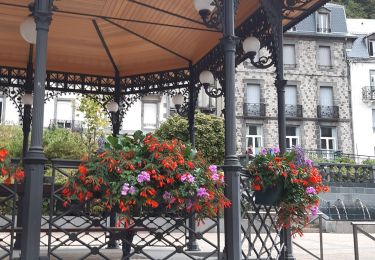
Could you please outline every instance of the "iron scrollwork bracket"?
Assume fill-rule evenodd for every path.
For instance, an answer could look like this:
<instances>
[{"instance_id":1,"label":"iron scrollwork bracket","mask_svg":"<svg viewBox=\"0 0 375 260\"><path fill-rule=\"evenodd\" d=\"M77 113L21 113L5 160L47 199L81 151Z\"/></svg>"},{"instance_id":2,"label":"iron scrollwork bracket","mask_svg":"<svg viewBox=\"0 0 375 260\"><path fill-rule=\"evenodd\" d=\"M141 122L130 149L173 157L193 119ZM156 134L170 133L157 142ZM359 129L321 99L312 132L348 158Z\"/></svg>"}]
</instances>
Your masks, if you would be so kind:
<instances>
[{"instance_id":1,"label":"iron scrollwork bracket","mask_svg":"<svg viewBox=\"0 0 375 260\"><path fill-rule=\"evenodd\" d=\"M290 14L295 11L302 10L304 10L304 6L305 7L312 1L310 0L283 0L282 5L282 17L288 19Z\"/></svg>"},{"instance_id":2,"label":"iron scrollwork bracket","mask_svg":"<svg viewBox=\"0 0 375 260\"><path fill-rule=\"evenodd\" d=\"M211 5L215 7L213 11L211 13L207 10L200 11L200 14L202 18L203 22L206 26L206 27L216 29L220 31L224 30L223 29L224 17L224 0L213 0L211 4ZM234 0L234 7L235 13L237 12L240 0Z\"/></svg>"}]
</instances>

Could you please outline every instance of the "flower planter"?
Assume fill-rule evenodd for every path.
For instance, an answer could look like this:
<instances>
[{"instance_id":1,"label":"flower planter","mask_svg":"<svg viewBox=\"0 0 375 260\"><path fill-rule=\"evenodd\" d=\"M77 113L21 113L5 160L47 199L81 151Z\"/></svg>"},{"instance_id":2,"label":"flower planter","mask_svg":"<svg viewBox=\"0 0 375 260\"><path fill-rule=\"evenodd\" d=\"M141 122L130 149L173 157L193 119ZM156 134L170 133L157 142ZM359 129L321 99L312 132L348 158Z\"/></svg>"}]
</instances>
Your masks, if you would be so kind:
<instances>
[{"instance_id":1,"label":"flower planter","mask_svg":"<svg viewBox=\"0 0 375 260\"><path fill-rule=\"evenodd\" d=\"M254 191L255 203L258 204L262 205L271 206L277 205L283 194L284 190L284 186L282 181L278 181L275 186L267 187L267 188L260 191Z\"/></svg>"}]
</instances>

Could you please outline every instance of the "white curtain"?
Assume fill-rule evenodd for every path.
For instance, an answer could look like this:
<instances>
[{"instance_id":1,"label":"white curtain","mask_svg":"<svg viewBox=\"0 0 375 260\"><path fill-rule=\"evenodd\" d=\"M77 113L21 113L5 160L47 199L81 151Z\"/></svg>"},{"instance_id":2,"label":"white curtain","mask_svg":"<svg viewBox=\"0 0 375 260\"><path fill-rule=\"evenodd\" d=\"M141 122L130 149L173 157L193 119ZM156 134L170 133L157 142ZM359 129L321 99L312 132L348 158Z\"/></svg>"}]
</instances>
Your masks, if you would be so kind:
<instances>
[{"instance_id":1,"label":"white curtain","mask_svg":"<svg viewBox=\"0 0 375 260\"><path fill-rule=\"evenodd\" d=\"M324 66L331 66L331 51L329 46L320 46L319 49L319 65Z\"/></svg>"},{"instance_id":2,"label":"white curtain","mask_svg":"<svg viewBox=\"0 0 375 260\"><path fill-rule=\"evenodd\" d=\"M143 117L143 122L144 128L155 129L157 126L158 119L157 116L157 103L144 103L143 106L144 106Z\"/></svg>"},{"instance_id":3,"label":"white curtain","mask_svg":"<svg viewBox=\"0 0 375 260\"><path fill-rule=\"evenodd\" d=\"M284 64L291 65L295 65L295 46L290 44L285 44L283 47L283 56Z\"/></svg>"},{"instance_id":4,"label":"white curtain","mask_svg":"<svg viewBox=\"0 0 375 260\"><path fill-rule=\"evenodd\" d=\"M251 103L256 104L260 103L260 85L256 84L247 84L246 93L246 103Z\"/></svg>"},{"instance_id":5,"label":"white curtain","mask_svg":"<svg viewBox=\"0 0 375 260\"><path fill-rule=\"evenodd\" d=\"M297 88L298 87L289 85L285 87L285 103L288 105L297 105Z\"/></svg>"},{"instance_id":6,"label":"white curtain","mask_svg":"<svg viewBox=\"0 0 375 260\"><path fill-rule=\"evenodd\" d=\"M333 106L333 92L332 87L321 87L320 90L320 105L323 106Z\"/></svg>"},{"instance_id":7,"label":"white curtain","mask_svg":"<svg viewBox=\"0 0 375 260\"><path fill-rule=\"evenodd\" d=\"M57 101L56 114L56 119L59 120L73 120L73 105L71 100L59 100Z\"/></svg>"}]
</instances>

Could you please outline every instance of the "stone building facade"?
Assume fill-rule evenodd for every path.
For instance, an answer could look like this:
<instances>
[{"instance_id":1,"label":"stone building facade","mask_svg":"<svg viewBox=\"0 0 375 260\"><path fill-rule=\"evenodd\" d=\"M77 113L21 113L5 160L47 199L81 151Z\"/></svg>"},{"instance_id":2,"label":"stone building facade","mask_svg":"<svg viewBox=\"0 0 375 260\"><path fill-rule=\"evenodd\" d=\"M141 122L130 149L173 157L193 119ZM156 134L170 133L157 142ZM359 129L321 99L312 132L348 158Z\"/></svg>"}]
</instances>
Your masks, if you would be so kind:
<instances>
[{"instance_id":1,"label":"stone building facade","mask_svg":"<svg viewBox=\"0 0 375 260\"><path fill-rule=\"evenodd\" d=\"M342 6L327 3L325 7L310 16L284 35L284 58L285 78L288 82L286 89L287 141L287 148L297 144L308 150L313 150L332 155L337 151L353 154L353 150L348 73L348 66L346 60L346 42L352 40L347 32L345 12ZM277 100L276 88L274 84L274 68L263 70L257 69L251 65L251 61L245 61L237 70L236 78L237 116L238 149L242 154L250 145L255 154L259 151L261 147L273 147L278 146Z\"/></svg>"}]
</instances>

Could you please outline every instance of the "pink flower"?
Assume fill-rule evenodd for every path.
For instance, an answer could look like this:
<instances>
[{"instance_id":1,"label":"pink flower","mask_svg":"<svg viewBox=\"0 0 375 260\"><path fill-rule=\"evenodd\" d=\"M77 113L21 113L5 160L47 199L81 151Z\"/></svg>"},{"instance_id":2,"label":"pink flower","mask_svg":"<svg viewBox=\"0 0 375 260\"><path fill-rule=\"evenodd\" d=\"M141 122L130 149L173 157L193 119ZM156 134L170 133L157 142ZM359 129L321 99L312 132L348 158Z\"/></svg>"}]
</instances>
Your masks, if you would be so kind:
<instances>
[{"instance_id":1,"label":"pink flower","mask_svg":"<svg viewBox=\"0 0 375 260\"><path fill-rule=\"evenodd\" d=\"M142 171L137 177L137 179L138 183L149 182L150 180L150 176L148 172L144 171Z\"/></svg>"},{"instance_id":2,"label":"pink flower","mask_svg":"<svg viewBox=\"0 0 375 260\"><path fill-rule=\"evenodd\" d=\"M210 170L212 174L216 174L217 172L217 166L215 165L211 165L209 166L209 170Z\"/></svg>"},{"instance_id":3,"label":"pink flower","mask_svg":"<svg viewBox=\"0 0 375 260\"><path fill-rule=\"evenodd\" d=\"M218 173L214 173L211 175L211 179L215 181L218 181L220 179L220 175Z\"/></svg>"},{"instance_id":4,"label":"pink flower","mask_svg":"<svg viewBox=\"0 0 375 260\"><path fill-rule=\"evenodd\" d=\"M204 198L209 196L209 195L206 190L206 189L202 187L198 189L197 192L197 196L200 197L204 197Z\"/></svg>"},{"instance_id":5,"label":"pink flower","mask_svg":"<svg viewBox=\"0 0 375 260\"><path fill-rule=\"evenodd\" d=\"M129 185L129 183L124 183L123 187L122 185L121 195L126 196L129 192L132 195L136 194L134 193L136 192L134 187Z\"/></svg>"},{"instance_id":6,"label":"pink flower","mask_svg":"<svg viewBox=\"0 0 375 260\"><path fill-rule=\"evenodd\" d=\"M311 187L307 187L306 189L306 193L310 195L316 195L317 193L315 189L316 188L309 186Z\"/></svg>"},{"instance_id":7,"label":"pink flower","mask_svg":"<svg viewBox=\"0 0 375 260\"><path fill-rule=\"evenodd\" d=\"M193 183L195 181L195 177L190 174L184 174L182 175L180 180L183 182Z\"/></svg>"},{"instance_id":8,"label":"pink flower","mask_svg":"<svg viewBox=\"0 0 375 260\"><path fill-rule=\"evenodd\" d=\"M314 216L316 216L318 212L318 208L319 207L315 206L311 208L311 214Z\"/></svg>"}]
</instances>

